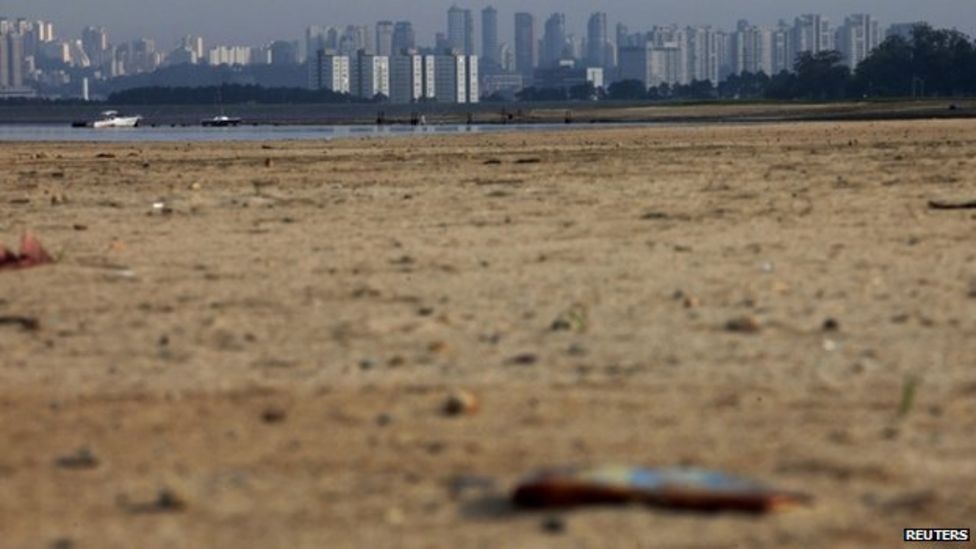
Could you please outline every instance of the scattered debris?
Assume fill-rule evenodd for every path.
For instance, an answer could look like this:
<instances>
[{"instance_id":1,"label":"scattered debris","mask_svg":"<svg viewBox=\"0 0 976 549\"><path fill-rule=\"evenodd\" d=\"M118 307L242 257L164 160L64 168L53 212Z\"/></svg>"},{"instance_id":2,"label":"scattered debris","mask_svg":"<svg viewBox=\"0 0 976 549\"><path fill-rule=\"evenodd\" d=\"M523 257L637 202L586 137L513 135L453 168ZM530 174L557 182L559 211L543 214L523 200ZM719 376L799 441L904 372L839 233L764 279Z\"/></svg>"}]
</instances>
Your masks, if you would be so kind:
<instances>
[{"instance_id":1,"label":"scattered debris","mask_svg":"<svg viewBox=\"0 0 976 549\"><path fill-rule=\"evenodd\" d=\"M929 202L929 208L936 210L961 210L976 209L976 200L964 201L949 201L933 200Z\"/></svg>"},{"instance_id":2,"label":"scattered debris","mask_svg":"<svg viewBox=\"0 0 976 549\"><path fill-rule=\"evenodd\" d=\"M515 160L517 161L514 163L523 165L528 164L537 164L541 163L541 159L539 158L523 158Z\"/></svg>"},{"instance_id":3,"label":"scattered debris","mask_svg":"<svg viewBox=\"0 0 976 549\"><path fill-rule=\"evenodd\" d=\"M729 320L725 326L726 331L738 333L743 333L752 334L760 332L762 327L760 321L755 316L747 315Z\"/></svg>"},{"instance_id":4,"label":"scattered debris","mask_svg":"<svg viewBox=\"0 0 976 549\"><path fill-rule=\"evenodd\" d=\"M532 353L524 353L517 355L508 360L508 363L512 365L528 366L536 364L538 361L538 356Z\"/></svg>"},{"instance_id":5,"label":"scattered debris","mask_svg":"<svg viewBox=\"0 0 976 549\"><path fill-rule=\"evenodd\" d=\"M502 164L502 161L498 159L489 159L483 162L484 165L498 165Z\"/></svg>"},{"instance_id":6,"label":"scattered debris","mask_svg":"<svg viewBox=\"0 0 976 549\"><path fill-rule=\"evenodd\" d=\"M40 328L40 324L39 320L33 317L29 317L17 315L5 315L0 317L0 326L7 325L17 326L26 331L35 331Z\"/></svg>"},{"instance_id":7,"label":"scattered debris","mask_svg":"<svg viewBox=\"0 0 976 549\"><path fill-rule=\"evenodd\" d=\"M269 407L262 412L261 419L266 423L270 424L283 422L287 418L287 413L283 409L276 407Z\"/></svg>"},{"instance_id":8,"label":"scattered debris","mask_svg":"<svg viewBox=\"0 0 976 549\"><path fill-rule=\"evenodd\" d=\"M910 412L915 403L919 381L917 377L913 375L907 375L903 382L902 393L898 411L898 418L901 419L906 417Z\"/></svg>"},{"instance_id":9,"label":"scattered debris","mask_svg":"<svg viewBox=\"0 0 976 549\"><path fill-rule=\"evenodd\" d=\"M180 512L186 509L187 505L183 499L173 492L167 489L159 490L155 500L148 502L129 503L123 499L121 502L122 506L130 513L139 514L166 513Z\"/></svg>"},{"instance_id":10,"label":"scattered debris","mask_svg":"<svg viewBox=\"0 0 976 549\"><path fill-rule=\"evenodd\" d=\"M582 332L586 331L588 324L588 317L586 308L580 304L575 304L566 311L562 313L554 320L550 326L551 331L571 331Z\"/></svg>"},{"instance_id":11,"label":"scattered debris","mask_svg":"<svg viewBox=\"0 0 976 549\"><path fill-rule=\"evenodd\" d=\"M747 479L727 475L723 473L693 469L646 469L623 467L604 467L592 469L572 469L542 472L529 478L517 487L513 495L514 504L526 508L562 508L592 505L639 503L671 509L712 512L719 511L731 511L763 513L781 510L788 507L809 504L812 499L807 495L777 490Z\"/></svg>"},{"instance_id":12,"label":"scattered debris","mask_svg":"<svg viewBox=\"0 0 976 549\"><path fill-rule=\"evenodd\" d=\"M109 153L97 153L95 157L99 159L112 159L116 158L116 155Z\"/></svg>"},{"instance_id":13,"label":"scattered debris","mask_svg":"<svg viewBox=\"0 0 976 549\"><path fill-rule=\"evenodd\" d=\"M48 254L41 244L39 240L30 233L24 233L20 242L20 249L19 253L13 253L0 245L0 270L9 269L24 269L54 262L54 258Z\"/></svg>"},{"instance_id":14,"label":"scattered debris","mask_svg":"<svg viewBox=\"0 0 976 549\"><path fill-rule=\"evenodd\" d=\"M81 231L85 231L89 228L86 225L82 224L75 224L72 226L73 230L81 232Z\"/></svg>"},{"instance_id":15,"label":"scattered debris","mask_svg":"<svg viewBox=\"0 0 976 549\"><path fill-rule=\"evenodd\" d=\"M99 465L99 461L88 448L80 448L74 453L70 455L60 457L54 462L59 468L77 470L94 469Z\"/></svg>"},{"instance_id":16,"label":"scattered debris","mask_svg":"<svg viewBox=\"0 0 976 549\"><path fill-rule=\"evenodd\" d=\"M544 531L550 534L563 534L567 529L567 525L565 519L559 516L549 516L543 520L541 526Z\"/></svg>"},{"instance_id":17,"label":"scattered debris","mask_svg":"<svg viewBox=\"0 0 976 549\"><path fill-rule=\"evenodd\" d=\"M152 204L152 208L151 215L170 215L174 212L173 208L163 201L157 201Z\"/></svg>"},{"instance_id":18,"label":"scattered debris","mask_svg":"<svg viewBox=\"0 0 976 549\"><path fill-rule=\"evenodd\" d=\"M477 413L481 404L475 395L467 391L459 390L450 394L443 406L443 411L445 415L452 416L471 415Z\"/></svg>"}]
</instances>

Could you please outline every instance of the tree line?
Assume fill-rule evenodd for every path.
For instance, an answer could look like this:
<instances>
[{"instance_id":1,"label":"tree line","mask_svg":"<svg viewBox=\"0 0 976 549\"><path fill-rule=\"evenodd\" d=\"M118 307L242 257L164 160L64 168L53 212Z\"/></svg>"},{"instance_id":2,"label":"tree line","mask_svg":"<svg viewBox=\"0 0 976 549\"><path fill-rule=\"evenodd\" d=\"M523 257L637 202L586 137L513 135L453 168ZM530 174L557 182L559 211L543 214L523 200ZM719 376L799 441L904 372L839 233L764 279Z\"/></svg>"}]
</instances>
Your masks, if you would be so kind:
<instances>
[{"instance_id":1,"label":"tree line","mask_svg":"<svg viewBox=\"0 0 976 549\"><path fill-rule=\"evenodd\" d=\"M976 95L976 44L964 34L954 30L934 29L927 25L917 25L909 38L890 36L854 70L842 64L843 56L837 51L799 54L795 61L793 72L784 71L771 77L762 72L733 74L716 86L708 81L694 81L687 85L662 85L645 89L643 83L632 80L613 83L606 91L605 97L618 100L686 99L690 100L735 99L811 100L818 101L870 98L927 97L952 97Z\"/></svg>"}]
</instances>

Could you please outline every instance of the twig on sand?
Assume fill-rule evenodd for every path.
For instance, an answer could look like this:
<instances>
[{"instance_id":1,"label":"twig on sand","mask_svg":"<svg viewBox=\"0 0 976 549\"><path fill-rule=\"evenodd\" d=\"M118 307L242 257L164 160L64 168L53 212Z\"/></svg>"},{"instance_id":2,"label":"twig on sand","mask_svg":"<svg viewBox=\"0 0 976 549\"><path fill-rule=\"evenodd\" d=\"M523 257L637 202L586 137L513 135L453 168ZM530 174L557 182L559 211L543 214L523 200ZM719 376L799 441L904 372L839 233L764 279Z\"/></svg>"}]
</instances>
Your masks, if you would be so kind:
<instances>
[{"instance_id":1,"label":"twig on sand","mask_svg":"<svg viewBox=\"0 0 976 549\"><path fill-rule=\"evenodd\" d=\"M937 210L961 210L976 209L976 200L966 201L958 202L960 201L949 201L933 200L929 202L929 208Z\"/></svg>"}]
</instances>

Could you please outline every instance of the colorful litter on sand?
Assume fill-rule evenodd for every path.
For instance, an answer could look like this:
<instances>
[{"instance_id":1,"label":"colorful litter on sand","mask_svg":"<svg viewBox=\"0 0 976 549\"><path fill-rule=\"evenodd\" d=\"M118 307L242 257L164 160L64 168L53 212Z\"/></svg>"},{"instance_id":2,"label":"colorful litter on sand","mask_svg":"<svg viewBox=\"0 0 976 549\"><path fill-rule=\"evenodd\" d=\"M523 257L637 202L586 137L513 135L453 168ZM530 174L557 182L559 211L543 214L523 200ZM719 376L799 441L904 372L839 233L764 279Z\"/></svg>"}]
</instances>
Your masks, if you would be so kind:
<instances>
[{"instance_id":1,"label":"colorful litter on sand","mask_svg":"<svg viewBox=\"0 0 976 549\"><path fill-rule=\"evenodd\" d=\"M44 248L38 239L29 233L24 233L21 239L19 252L15 253L0 245L0 270L24 269L55 262L53 258Z\"/></svg>"},{"instance_id":2,"label":"colorful litter on sand","mask_svg":"<svg viewBox=\"0 0 976 549\"><path fill-rule=\"evenodd\" d=\"M528 508L564 508L588 505L637 503L678 510L711 512L726 511L765 513L811 503L811 498L807 495L776 490L754 481L717 472L692 469L647 469L624 467L603 467L592 469L574 469L545 471L531 477L518 486L513 496L515 505Z\"/></svg>"}]
</instances>

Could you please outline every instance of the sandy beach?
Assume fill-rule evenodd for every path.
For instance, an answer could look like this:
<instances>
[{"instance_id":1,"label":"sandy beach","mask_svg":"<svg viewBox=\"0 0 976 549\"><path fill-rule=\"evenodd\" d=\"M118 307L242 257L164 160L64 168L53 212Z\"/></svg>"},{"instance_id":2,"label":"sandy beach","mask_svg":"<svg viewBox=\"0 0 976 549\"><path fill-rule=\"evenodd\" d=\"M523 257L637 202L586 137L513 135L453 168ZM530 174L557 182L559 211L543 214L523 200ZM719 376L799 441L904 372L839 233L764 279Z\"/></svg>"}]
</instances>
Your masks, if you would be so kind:
<instances>
[{"instance_id":1,"label":"sandy beach","mask_svg":"<svg viewBox=\"0 0 976 549\"><path fill-rule=\"evenodd\" d=\"M967 120L944 121L699 125L520 134L235 144L2 144L0 156L0 241L11 248L25 229L40 237L57 264L0 273L0 544L12 548L331 547L630 547L669 548L898 547L908 527L976 527L976 246L976 209L931 209L929 201L976 201L976 125ZM678 514L636 506L525 513L506 502L520 478L542 467L569 464L689 465L727 471L814 496L813 506L766 516ZM442 413L446 398L460 389L477 398L478 410L458 417Z\"/></svg>"}]
</instances>

